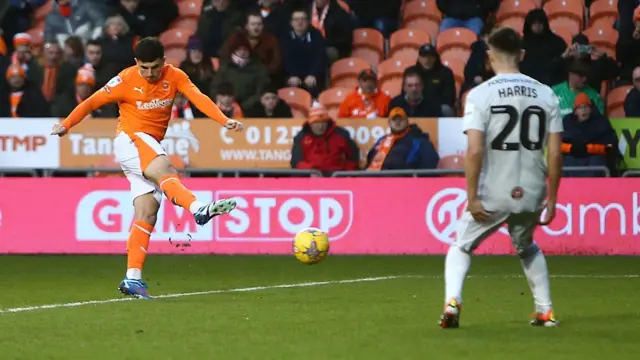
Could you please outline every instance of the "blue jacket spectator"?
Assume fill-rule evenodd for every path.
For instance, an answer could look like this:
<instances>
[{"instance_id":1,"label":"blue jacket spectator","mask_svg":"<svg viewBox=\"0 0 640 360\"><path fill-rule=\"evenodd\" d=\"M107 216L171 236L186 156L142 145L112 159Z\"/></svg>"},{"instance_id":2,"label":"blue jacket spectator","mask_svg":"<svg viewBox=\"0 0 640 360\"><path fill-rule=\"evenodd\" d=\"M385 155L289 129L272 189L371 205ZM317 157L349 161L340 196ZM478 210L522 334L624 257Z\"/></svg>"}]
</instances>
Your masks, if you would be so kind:
<instances>
[{"instance_id":1,"label":"blue jacket spectator","mask_svg":"<svg viewBox=\"0 0 640 360\"><path fill-rule=\"evenodd\" d=\"M391 170L414 169L435 169L439 162L440 158L429 138L428 134L424 132L415 124L410 124L406 112L400 107L391 109L389 121L389 125L391 129L391 133L379 138L368 154L366 168L368 170Z\"/></svg>"}]
</instances>

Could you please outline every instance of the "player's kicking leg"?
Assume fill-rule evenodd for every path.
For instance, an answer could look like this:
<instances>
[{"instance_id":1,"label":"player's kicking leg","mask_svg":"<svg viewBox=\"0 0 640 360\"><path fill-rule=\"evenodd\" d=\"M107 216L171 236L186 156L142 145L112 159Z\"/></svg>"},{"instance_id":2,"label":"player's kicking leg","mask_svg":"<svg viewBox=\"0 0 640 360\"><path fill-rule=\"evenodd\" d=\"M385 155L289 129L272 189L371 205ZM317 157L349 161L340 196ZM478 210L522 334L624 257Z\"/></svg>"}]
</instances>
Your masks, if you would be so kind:
<instances>
[{"instance_id":1,"label":"player's kicking leg","mask_svg":"<svg viewBox=\"0 0 640 360\"><path fill-rule=\"evenodd\" d=\"M177 175L176 171L169 160L166 156L158 156L149 163L144 173L146 177L155 181L167 197L175 204L189 211L193 214L198 225L204 225L210 221L213 217L231 212L236 206L236 201L232 199L222 199L206 204L198 200L193 193L184 186Z\"/></svg>"},{"instance_id":2,"label":"player's kicking leg","mask_svg":"<svg viewBox=\"0 0 640 360\"><path fill-rule=\"evenodd\" d=\"M520 258L524 273L527 279L534 298L535 310L530 323L533 326L556 327L559 322L553 310L550 292L549 278L546 260L542 251L533 240L533 234L538 223L539 214L535 213L523 213L521 214L513 214L507 221L513 244Z\"/></svg>"}]
</instances>

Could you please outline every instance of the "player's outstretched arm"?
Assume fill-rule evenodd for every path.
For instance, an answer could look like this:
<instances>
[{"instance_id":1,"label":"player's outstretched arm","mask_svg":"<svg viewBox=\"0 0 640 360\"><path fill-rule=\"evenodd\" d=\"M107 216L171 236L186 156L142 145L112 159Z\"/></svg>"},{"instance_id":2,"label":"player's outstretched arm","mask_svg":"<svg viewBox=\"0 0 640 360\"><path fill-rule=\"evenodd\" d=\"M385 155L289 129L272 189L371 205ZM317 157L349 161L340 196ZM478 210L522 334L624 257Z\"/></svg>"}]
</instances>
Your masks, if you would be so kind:
<instances>
[{"instance_id":1,"label":"player's outstretched arm","mask_svg":"<svg viewBox=\"0 0 640 360\"><path fill-rule=\"evenodd\" d=\"M79 123L89 114L93 111L107 104L117 100L112 93L110 93L103 88L92 95L80 104L59 124L54 125L52 132L52 135L64 136L70 129Z\"/></svg>"},{"instance_id":2,"label":"player's outstretched arm","mask_svg":"<svg viewBox=\"0 0 640 360\"><path fill-rule=\"evenodd\" d=\"M466 131L468 144L466 153L465 166L465 175L467 182L467 196L469 202L477 200L478 190L479 177L483 162L484 152L484 140L485 134L481 130L470 129Z\"/></svg>"},{"instance_id":3,"label":"player's outstretched arm","mask_svg":"<svg viewBox=\"0 0 640 360\"><path fill-rule=\"evenodd\" d=\"M178 90L193 104L208 117L216 121L228 129L236 131L242 131L243 127L242 123L236 120L228 118L210 98L204 94L184 75L185 79L180 79L178 83Z\"/></svg>"}]
</instances>

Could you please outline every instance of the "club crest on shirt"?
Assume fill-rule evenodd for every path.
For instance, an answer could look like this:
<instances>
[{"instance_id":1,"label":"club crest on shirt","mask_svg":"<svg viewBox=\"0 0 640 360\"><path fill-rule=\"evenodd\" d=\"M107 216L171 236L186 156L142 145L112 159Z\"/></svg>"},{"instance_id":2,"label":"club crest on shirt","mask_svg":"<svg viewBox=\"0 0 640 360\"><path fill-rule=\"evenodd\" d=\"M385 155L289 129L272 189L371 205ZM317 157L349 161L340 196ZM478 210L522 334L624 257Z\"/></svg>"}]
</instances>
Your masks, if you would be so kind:
<instances>
[{"instance_id":1,"label":"club crest on shirt","mask_svg":"<svg viewBox=\"0 0 640 360\"><path fill-rule=\"evenodd\" d=\"M516 200L519 200L523 198L524 194L524 190L520 187L516 187L512 190L511 195L511 197Z\"/></svg>"},{"instance_id":2,"label":"club crest on shirt","mask_svg":"<svg viewBox=\"0 0 640 360\"><path fill-rule=\"evenodd\" d=\"M119 76L114 76L106 85L107 87L111 87L111 88L115 87L121 83L122 83L122 78Z\"/></svg>"},{"instance_id":3,"label":"club crest on shirt","mask_svg":"<svg viewBox=\"0 0 640 360\"><path fill-rule=\"evenodd\" d=\"M162 82L162 90L165 91L169 91L170 89L170 83L168 81L164 80Z\"/></svg>"}]
</instances>

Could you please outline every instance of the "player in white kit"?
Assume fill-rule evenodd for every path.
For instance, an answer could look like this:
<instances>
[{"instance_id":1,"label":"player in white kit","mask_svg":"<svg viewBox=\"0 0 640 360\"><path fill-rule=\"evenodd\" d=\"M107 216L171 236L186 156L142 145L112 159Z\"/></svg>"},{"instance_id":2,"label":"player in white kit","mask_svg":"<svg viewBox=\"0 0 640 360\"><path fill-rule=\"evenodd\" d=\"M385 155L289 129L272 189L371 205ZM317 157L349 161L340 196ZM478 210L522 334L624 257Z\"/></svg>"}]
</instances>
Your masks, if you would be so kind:
<instances>
[{"instance_id":1,"label":"player in white kit","mask_svg":"<svg viewBox=\"0 0 640 360\"><path fill-rule=\"evenodd\" d=\"M496 76L471 90L466 99L463 130L467 136L468 144L465 162L465 173L467 184L468 207L459 220L456 239L448 251L445 264L445 309L439 323L442 328L455 328L459 326L463 283L470 266L472 252L490 235L495 233L505 222L532 291L536 308L531 325L542 326L556 326L558 322L552 308L546 261L541 251L533 240L533 234L538 225L545 225L551 222L554 216L562 165L561 138L563 129L559 109L559 100L549 87L519 72L518 65L524 55L519 34L511 28L502 28L493 32L488 39L488 56ZM548 170L544 155L545 147L547 151ZM541 222L541 213L546 208L545 218ZM549 182L549 192L547 197L547 174Z\"/></svg>"}]
</instances>

